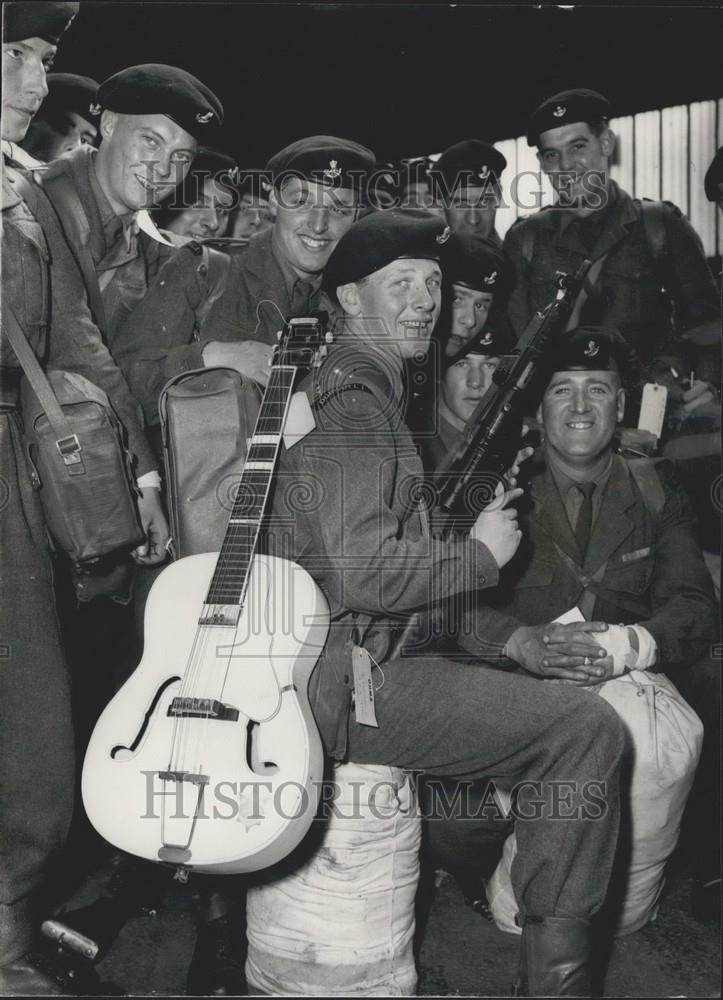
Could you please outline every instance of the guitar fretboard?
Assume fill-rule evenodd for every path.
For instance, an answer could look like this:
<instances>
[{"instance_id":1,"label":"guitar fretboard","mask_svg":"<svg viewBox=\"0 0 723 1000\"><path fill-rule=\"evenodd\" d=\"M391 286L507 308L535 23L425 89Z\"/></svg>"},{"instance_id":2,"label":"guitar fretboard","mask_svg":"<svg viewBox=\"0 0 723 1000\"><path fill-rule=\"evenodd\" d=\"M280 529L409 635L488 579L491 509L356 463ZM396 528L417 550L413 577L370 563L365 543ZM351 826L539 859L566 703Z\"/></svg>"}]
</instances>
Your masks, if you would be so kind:
<instances>
[{"instance_id":1,"label":"guitar fretboard","mask_svg":"<svg viewBox=\"0 0 723 1000\"><path fill-rule=\"evenodd\" d=\"M278 454L284 422L293 391L297 367L280 365L272 368L268 384L266 388L216 567L206 599L206 604L221 606L242 605L262 519L267 501Z\"/></svg>"}]
</instances>

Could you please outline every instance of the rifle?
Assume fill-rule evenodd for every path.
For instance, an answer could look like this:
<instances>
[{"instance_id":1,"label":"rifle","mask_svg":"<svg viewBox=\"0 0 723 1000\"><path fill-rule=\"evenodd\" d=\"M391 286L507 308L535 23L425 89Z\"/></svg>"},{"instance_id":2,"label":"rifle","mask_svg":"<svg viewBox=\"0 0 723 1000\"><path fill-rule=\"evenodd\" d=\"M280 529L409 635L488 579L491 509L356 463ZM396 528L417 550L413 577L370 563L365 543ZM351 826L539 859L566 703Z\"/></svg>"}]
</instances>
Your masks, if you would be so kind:
<instances>
[{"instance_id":1,"label":"rifle","mask_svg":"<svg viewBox=\"0 0 723 1000\"><path fill-rule=\"evenodd\" d=\"M474 520L479 512L491 502L500 483L505 484L505 474L512 466L521 442L523 416L529 388L542 368L552 342L563 332L572 312L574 304L592 262L586 259L573 276L557 271L556 278L557 291L553 300L530 320L513 354L503 357L494 374L491 384L466 425L460 445L437 470L434 477L437 513L434 519L438 526L450 531L450 520L460 527L463 520Z\"/></svg>"}]
</instances>

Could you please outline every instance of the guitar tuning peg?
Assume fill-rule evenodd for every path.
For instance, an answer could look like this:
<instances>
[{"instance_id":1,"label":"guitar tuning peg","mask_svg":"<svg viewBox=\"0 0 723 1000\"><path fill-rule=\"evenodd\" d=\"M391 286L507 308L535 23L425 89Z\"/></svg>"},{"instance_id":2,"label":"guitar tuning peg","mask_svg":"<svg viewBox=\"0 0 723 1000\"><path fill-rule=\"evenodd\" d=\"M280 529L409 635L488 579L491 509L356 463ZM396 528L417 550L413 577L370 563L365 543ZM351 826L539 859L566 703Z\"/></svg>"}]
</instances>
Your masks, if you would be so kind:
<instances>
[{"instance_id":1,"label":"guitar tuning peg","mask_svg":"<svg viewBox=\"0 0 723 1000\"><path fill-rule=\"evenodd\" d=\"M332 331L326 331L325 334L325 341L328 345L329 344L333 343L333 335Z\"/></svg>"}]
</instances>

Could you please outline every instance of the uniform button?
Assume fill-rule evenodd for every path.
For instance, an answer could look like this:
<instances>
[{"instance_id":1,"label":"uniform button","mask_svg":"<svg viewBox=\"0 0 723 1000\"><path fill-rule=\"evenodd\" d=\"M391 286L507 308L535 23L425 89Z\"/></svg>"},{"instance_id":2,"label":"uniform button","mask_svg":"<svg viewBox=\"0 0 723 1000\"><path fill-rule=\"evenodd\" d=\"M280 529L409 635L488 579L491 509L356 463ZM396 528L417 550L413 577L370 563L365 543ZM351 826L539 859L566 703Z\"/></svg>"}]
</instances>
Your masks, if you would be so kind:
<instances>
[{"instance_id":1,"label":"uniform button","mask_svg":"<svg viewBox=\"0 0 723 1000\"><path fill-rule=\"evenodd\" d=\"M346 674L345 676L344 674L343 682L346 684L348 684L350 679L348 674Z\"/></svg>"},{"instance_id":2,"label":"uniform button","mask_svg":"<svg viewBox=\"0 0 723 1000\"><path fill-rule=\"evenodd\" d=\"M486 581L486 576L482 574L481 573L478 577L478 583L483 585Z\"/></svg>"}]
</instances>

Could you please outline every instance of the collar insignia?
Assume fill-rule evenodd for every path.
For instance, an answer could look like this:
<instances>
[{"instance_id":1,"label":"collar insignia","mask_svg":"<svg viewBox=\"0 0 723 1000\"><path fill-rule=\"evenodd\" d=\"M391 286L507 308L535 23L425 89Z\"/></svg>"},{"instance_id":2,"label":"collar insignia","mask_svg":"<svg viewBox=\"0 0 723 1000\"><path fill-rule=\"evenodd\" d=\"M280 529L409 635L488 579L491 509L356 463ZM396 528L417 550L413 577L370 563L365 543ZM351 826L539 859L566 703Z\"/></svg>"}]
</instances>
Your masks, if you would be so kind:
<instances>
[{"instance_id":1,"label":"collar insignia","mask_svg":"<svg viewBox=\"0 0 723 1000\"><path fill-rule=\"evenodd\" d=\"M557 118L561 118L565 115L567 110L565 106L559 105L552 111L552 115Z\"/></svg>"},{"instance_id":2,"label":"collar insignia","mask_svg":"<svg viewBox=\"0 0 723 1000\"><path fill-rule=\"evenodd\" d=\"M493 342L493 336L491 332L487 332L484 336L480 341L481 345L488 346Z\"/></svg>"},{"instance_id":3,"label":"collar insignia","mask_svg":"<svg viewBox=\"0 0 723 1000\"><path fill-rule=\"evenodd\" d=\"M98 116L101 112L101 105L98 103L91 103L89 106L89 111L91 115Z\"/></svg>"},{"instance_id":4,"label":"collar insignia","mask_svg":"<svg viewBox=\"0 0 723 1000\"><path fill-rule=\"evenodd\" d=\"M209 111L205 113L197 113L195 117L196 121L201 124L205 124L212 120L214 113L213 111Z\"/></svg>"},{"instance_id":5,"label":"collar insignia","mask_svg":"<svg viewBox=\"0 0 723 1000\"><path fill-rule=\"evenodd\" d=\"M497 276L497 271L493 271L490 275L484 277L484 283L487 285L492 285L495 283Z\"/></svg>"},{"instance_id":6,"label":"collar insignia","mask_svg":"<svg viewBox=\"0 0 723 1000\"><path fill-rule=\"evenodd\" d=\"M586 348L584 352L583 352L585 356L590 358L594 357L598 354L600 349L595 340L589 340Z\"/></svg>"},{"instance_id":7,"label":"collar insignia","mask_svg":"<svg viewBox=\"0 0 723 1000\"><path fill-rule=\"evenodd\" d=\"M341 175L342 171L335 159L331 159L329 165L330 166L323 171L324 176L330 180L334 180Z\"/></svg>"},{"instance_id":8,"label":"collar insignia","mask_svg":"<svg viewBox=\"0 0 723 1000\"><path fill-rule=\"evenodd\" d=\"M445 244L449 239L451 234L451 230L449 226L445 226L443 232L435 237L436 242L441 245Z\"/></svg>"}]
</instances>

